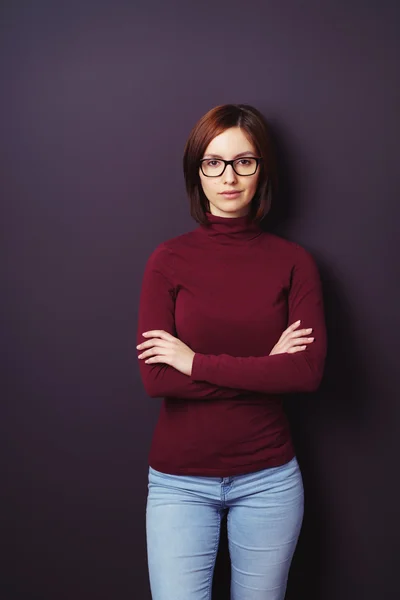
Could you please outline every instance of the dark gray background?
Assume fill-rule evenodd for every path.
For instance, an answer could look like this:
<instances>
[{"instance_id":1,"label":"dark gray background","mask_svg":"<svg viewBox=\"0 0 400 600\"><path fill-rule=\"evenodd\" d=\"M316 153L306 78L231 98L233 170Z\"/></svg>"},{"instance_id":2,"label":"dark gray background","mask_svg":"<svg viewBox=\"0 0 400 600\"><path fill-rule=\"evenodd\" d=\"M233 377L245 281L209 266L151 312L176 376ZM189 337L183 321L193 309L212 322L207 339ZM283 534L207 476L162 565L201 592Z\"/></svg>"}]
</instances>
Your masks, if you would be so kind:
<instances>
[{"instance_id":1,"label":"dark gray background","mask_svg":"<svg viewBox=\"0 0 400 600\"><path fill-rule=\"evenodd\" d=\"M326 376L318 393L291 397L287 404L308 495L304 527L291 571L288 598L314 600L372 599L390 597L390 588L397 585L400 529L398 477L399 395L398 340L399 329L398 234L399 140L399 4L394 1L360 1L144 2L44 2L9 2L1 5L1 135L3 280L2 291L2 344L5 390L2 396L2 540L4 549L1 597L5 600L108 600L149 599L144 524L148 449L160 402L146 397L139 375L135 347L138 300L144 264L157 243L194 228L186 198L181 165L184 142L196 120L213 106L228 102L254 103L272 123L283 184L268 225L272 231L303 244L317 259L324 285L329 341ZM216 599L228 598L226 548L222 541L215 581Z\"/></svg>"}]
</instances>

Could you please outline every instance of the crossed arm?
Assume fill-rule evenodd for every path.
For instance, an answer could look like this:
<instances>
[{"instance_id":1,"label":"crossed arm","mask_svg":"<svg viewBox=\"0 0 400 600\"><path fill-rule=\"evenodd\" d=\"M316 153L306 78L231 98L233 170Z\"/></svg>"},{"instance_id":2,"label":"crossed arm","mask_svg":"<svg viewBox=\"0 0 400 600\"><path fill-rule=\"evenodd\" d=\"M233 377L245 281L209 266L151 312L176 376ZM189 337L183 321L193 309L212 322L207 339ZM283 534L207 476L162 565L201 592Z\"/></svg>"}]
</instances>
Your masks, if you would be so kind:
<instances>
[{"instance_id":1,"label":"crossed arm","mask_svg":"<svg viewBox=\"0 0 400 600\"><path fill-rule=\"evenodd\" d=\"M300 318L303 326L313 327L314 342L303 351L293 354L285 353L259 357L236 357L225 354L215 355L195 353L190 377L166 364L149 364L139 361L142 379L147 393L150 397L205 398L234 398L249 391L263 393L284 393L317 390L322 378L327 348L326 332L321 283L317 267L311 255L299 246L297 252L297 259L292 269L291 280L288 302L288 320L290 325ZM174 321L174 298L172 278L166 272L166 249L161 246L154 251L147 263L143 279L139 309L139 319L137 337L137 343L143 342L142 332L150 330L159 329L176 336Z\"/></svg>"}]
</instances>

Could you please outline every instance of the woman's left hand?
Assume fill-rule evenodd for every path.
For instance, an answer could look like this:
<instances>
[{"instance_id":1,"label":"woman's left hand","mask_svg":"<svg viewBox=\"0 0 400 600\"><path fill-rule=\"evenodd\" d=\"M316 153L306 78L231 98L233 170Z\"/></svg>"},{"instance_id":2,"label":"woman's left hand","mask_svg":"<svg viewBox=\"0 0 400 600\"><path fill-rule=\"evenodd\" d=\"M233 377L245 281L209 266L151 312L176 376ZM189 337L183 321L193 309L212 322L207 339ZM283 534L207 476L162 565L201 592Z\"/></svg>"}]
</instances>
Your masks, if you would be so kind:
<instances>
[{"instance_id":1,"label":"woman's left hand","mask_svg":"<svg viewBox=\"0 0 400 600\"><path fill-rule=\"evenodd\" d=\"M185 344L180 340L164 330L153 330L141 334L149 339L138 345L136 349L145 350L137 358L144 359L146 363L164 363L169 365L186 375L191 376L193 361L195 353Z\"/></svg>"}]
</instances>

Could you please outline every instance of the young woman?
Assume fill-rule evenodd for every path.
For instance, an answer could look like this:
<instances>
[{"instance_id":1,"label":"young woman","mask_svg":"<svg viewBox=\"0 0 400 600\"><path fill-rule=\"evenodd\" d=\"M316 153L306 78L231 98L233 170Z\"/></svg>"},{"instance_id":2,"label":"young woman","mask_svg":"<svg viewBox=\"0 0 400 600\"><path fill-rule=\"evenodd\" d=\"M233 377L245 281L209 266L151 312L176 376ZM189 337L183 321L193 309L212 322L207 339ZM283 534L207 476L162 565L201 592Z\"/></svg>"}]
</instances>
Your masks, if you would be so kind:
<instances>
[{"instance_id":1,"label":"young woman","mask_svg":"<svg viewBox=\"0 0 400 600\"><path fill-rule=\"evenodd\" d=\"M231 571L231 600L284 600L289 568L301 527L303 512L303 491L302 480L282 402L284 393L316 391L322 378L326 352L326 334L320 277L313 257L300 245L260 229L260 222L269 211L275 175L274 162L268 126L260 112L249 105L222 105L207 112L194 127L184 149L184 174L193 218L199 223L197 228L160 244L150 255L145 268L140 299L137 339L141 377L148 396L164 398L151 446L147 511L147 541L149 572L153 600L210 600L222 516L226 512Z\"/></svg>"}]
</instances>

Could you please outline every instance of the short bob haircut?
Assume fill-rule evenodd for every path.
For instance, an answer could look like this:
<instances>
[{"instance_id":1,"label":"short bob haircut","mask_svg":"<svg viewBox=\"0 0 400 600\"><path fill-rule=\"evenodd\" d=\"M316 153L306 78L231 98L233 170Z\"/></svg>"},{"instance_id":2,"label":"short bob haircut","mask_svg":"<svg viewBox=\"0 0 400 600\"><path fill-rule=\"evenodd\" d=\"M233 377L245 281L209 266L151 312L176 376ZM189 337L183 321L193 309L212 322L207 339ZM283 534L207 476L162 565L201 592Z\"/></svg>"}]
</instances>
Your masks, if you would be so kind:
<instances>
[{"instance_id":1,"label":"short bob haircut","mask_svg":"<svg viewBox=\"0 0 400 600\"><path fill-rule=\"evenodd\" d=\"M184 148L183 166L186 188L190 202L190 214L199 224L207 224L206 211L210 212L209 207L209 202L203 191L199 174L200 162L211 140L229 128L234 127L240 127L253 144L262 159L259 166L259 176L257 190L251 202L249 212L249 218L257 223L264 219L270 211L272 202L272 196L277 184L277 177L276 164L269 126L260 112L252 106L245 104L224 104L215 107L207 112L197 123L192 130Z\"/></svg>"}]
</instances>

